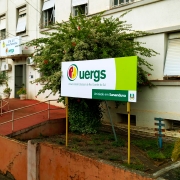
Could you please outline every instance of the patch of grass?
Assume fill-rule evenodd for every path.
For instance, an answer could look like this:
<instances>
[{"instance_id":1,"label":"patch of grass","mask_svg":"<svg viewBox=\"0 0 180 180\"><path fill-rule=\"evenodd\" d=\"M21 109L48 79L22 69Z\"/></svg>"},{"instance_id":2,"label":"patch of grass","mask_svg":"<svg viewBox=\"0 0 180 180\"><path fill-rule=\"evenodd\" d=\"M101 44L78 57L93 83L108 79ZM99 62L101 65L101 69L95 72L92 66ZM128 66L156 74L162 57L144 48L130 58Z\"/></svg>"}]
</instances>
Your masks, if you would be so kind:
<instances>
[{"instance_id":1,"label":"patch of grass","mask_svg":"<svg viewBox=\"0 0 180 180\"><path fill-rule=\"evenodd\" d=\"M87 150L90 151L95 151L95 148L93 147L88 147Z\"/></svg>"},{"instance_id":2,"label":"patch of grass","mask_svg":"<svg viewBox=\"0 0 180 180\"><path fill-rule=\"evenodd\" d=\"M105 150L102 148L98 148L97 151L99 153L103 153Z\"/></svg>"},{"instance_id":3,"label":"patch of grass","mask_svg":"<svg viewBox=\"0 0 180 180\"><path fill-rule=\"evenodd\" d=\"M90 140L92 141L88 141L86 142L87 144L88 145L94 145L94 141Z\"/></svg>"},{"instance_id":4,"label":"patch of grass","mask_svg":"<svg viewBox=\"0 0 180 180\"><path fill-rule=\"evenodd\" d=\"M133 144L140 148L141 149L145 151L147 151L153 148L154 150L154 148L157 149L158 147L158 146L157 142L158 144L157 140L151 139L153 140L148 140L148 141L145 139L140 139L136 140L133 140L132 143Z\"/></svg>"},{"instance_id":5,"label":"patch of grass","mask_svg":"<svg viewBox=\"0 0 180 180\"><path fill-rule=\"evenodd\" d=\"M41 133L40 133L38 138L41 138L39 139L43 138L47 138L49 136L44 135Z\"/></svg>"},{"instance_id":6,"label":"patch of grass","mask_svg":"<svg viewBox=\"0 0 180 180\"><path fill-rule=\"evenodd\" d=\"M110 155L108 158L108 160L112 161L116 161L121 160L121 156L119 155Z\"/></svg>"},{"instance_id":7,"label":"patch of grass","mask_svg":"<svg viewBox=\"0 0 180 180\"><path fill-rule=\"evenodd\" d=\"M72 138L72 141L75 142L81 142L82 140L82 139L78 137L76 137Z\"/></svg>"},{"instance_id":8,"label":"patch of grass","mask_svg":"<svg viewBox=\"0 0 180 180\"><path fill-rule=\"evenodd\" d=\"M180 168L176 168L175 170L174 168L174 173L177 179L178 180L180 180Z\"/></svg>"},{"instance_id":9,"label":"patch of grass","mask_svg":"<svg viewBox=\"0 0 180 180\"><path fill-rule=\"evenodd\" d=\"M135 163L131 164L123 163L124 166L127 167L131 169L143 171L145 168L143 164L133 164Z\"/></svg>"},{"instance_id":10,"label":"patch of grass","mask_svg":"<svg viewBox=\"0 0 180 180\"><path fill-rule=\"evenodd\" d=\"M95 134L92 138L93 141L97 140L103 142L110 139L108 138L112 136L111 135L104 133L100 134ZM111 139L114 140L114 139L115 138Z\"/></svg>"},{"instance_id":11,"label":"patch of grass","mask_svg":"<svg viewBox=\"0 0 180 180\"><path fill-rule=\"evenodd\" d=\"M149 158L156 160L162 160L166 159L165 155L160 151L158 152L152 151L148 150L150 151L147 151L147 156L148 154Z\"/></svg>"},{"instance_id":12,"label":"patch of grass","mask_svg":"<svg viewBox=\"0 0 180 180\"><path fill-rule=\"evenodd\" d=\"M117 147L124 147L125 145L125 141L121 139L120 139L117 141L112 142L112 146Z\"/></svg>"},{"instance_id":13,"label":"patch of grass","mask_svg":"<svg viewBox=\"0 0 180 180\"><path fill-rule=\"evenodd\" d=\"M75 151L79 151L79 147L77 145L73 145L72 147L71 145L71 150Z\"/></svg>"},{"instance_id":14,"label":"patch of grass","mask_svg":"<svg viewBox=\"0 0 180 180\"><path fill-rule=\"evenodd\" d=\"M158 146L158 142L157 139L148 139L148 141L144 139L139 139L137 140L133 140L132 143L141 149L146 152L149 157L150 158L156 160L160 160L169 159L171 156L174 144L175 143L167 143L163 142L163 147L161 150Z\"/></svg>"},{"instance_id":15,"label":"patch of grass","mask_svg":"<svg viewBox=\"0 0 180 180\"><path fill-rule=\"evenodd\" d=\"M65 143L64 141L60 140L56 140L56 143L62 145L66 144Z\"/></svg>"},{"instance_id":16,"label":"patch of grass","mask_svg":"<svg viewBox=\"0 0 180 180\"><path fill-rule=\"evenodd\" d=\"M107 139L110 141L114 141L115 139L114 135L108 135Z\"/></svg>"},{"instance_id":17,"label":"patch of grass","mask_svg":"<svg viewBox=\"0 0 180 180\"><path fill-rule=\"evenodd\" d=\"M104 143L99 140L94 141L94 144L97 145L102 145L100 144Z\"/></svg>"},{"instance_id":18,"label":"patch of grass","mask_svg":"<svg viewBox=\"0 0 180 180\"><path fill-rule=\"evenodd\" d=\"M173 161L177 161L180 157L180 139L178 139L175 143L174 148L172 154L172 159Z\"/></svg>"},{"instance_id":19,"label":"patch of grass","mask_svg":"<svg viewBox=\"0 0 180 180\"><path fill-rule=\"evenodd\" d=\"M101 159L106 159L103 154L98 154L98 158Z\"/></svg>"},{"instance_id":20,"label":"patch of grass","mask_svg":"<svg viewBox=\"0 0 180 180\"><path fill-rule=\"evenodd\" d=\"M103 134L103 135L99 137L99 140L103 142L103 141L107 140L107 134Z\"/></svg>"}]
</instances>

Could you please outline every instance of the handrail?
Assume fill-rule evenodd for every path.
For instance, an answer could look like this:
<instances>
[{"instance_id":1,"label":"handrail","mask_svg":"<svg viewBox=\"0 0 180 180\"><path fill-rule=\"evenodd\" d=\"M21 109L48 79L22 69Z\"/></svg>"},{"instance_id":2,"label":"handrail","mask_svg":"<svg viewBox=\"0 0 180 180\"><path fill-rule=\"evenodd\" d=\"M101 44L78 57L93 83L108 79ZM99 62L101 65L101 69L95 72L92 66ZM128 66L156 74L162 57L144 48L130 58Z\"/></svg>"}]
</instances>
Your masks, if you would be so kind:
<instances>
[{"instance_id":1,"label":"handrail","mask_svg":"<svg viewBox=\"0 0 180 180\"><path fill-rule=\"evenodd\" d=\"M4 106L8 105L8 111L9 109L9 102L2 98L1 94L3 93L0 93L0 115L2 116L3 113L2 112L3 107L6 107ZM3 100L5 103L3 106ZM7 97L6 99L8 99Z\"/></svg>"},{"instance_id":2,"label":"handrail","mask_svg":"<svg viewBox=\"0 0 180 180\"><path fill-rule=\"evenodd\" d=\"M12 110L7 111L9 112L5 112L2 114L13 112L11 111L15 111L26 108L40 104L45 103L49 101L58 101L56 100L49 100L45 101L38 103L26 106Z\"/></svg>"},{"instance_id":3,"label":"handrail","mask_svg":"<svg viewBox=\"0 0 180 180\"><path fill-rule=\"evenodd\" d=\"M65 109L60 107L56 108L52 108L51 110L50 106L50 102L53 101L58 101L56 100L49 100L41 102L26 106L12 110L2 113L2 114L11 113L12 113L12 119L8 121L0 123L0 126L4 124L6 124L12 122L12 134L14 130L14 121L27 117L32 116L36 114L38 114L42 112L48 111L48 120L50 119L50 115L49 111L52 110L61 109ZM15 111L24 109L30 107L38 105L44 103L45 103L48 102L48 108L44 110L43 110L33 113L20 117L17 117L19 118L14 119L14 115Z\"/></svg>"}]
</instances>

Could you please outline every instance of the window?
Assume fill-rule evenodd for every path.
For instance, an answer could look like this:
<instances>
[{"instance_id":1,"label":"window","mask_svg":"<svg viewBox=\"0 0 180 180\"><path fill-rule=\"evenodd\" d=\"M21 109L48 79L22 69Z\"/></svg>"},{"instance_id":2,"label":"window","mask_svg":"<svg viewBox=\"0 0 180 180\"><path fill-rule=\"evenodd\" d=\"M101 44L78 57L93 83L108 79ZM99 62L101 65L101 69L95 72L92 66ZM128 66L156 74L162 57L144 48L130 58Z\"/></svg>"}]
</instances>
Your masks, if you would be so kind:
<instances>
[{"instance_id":1,"label":"window","mask_svg":"<svg viewBox=\"0 0 180 180\"><path fill-rule=\"evenodd\" d=\"M1 76L4 77L5 77L6 74L5 73L6 67L5 69L6 64L7 64L5 60L2 60L0 63L0 68Z\"/></svg>"},{"instance_id":2,"label":"window","mask_svg":"<svg viewBox=\"0 0 180 180\"><path fill-rule=\"evenodd\" d=\"M0 17L0 40L7 38L6 37L6 19L5 15L1 16Z\"/></svg>"},{"instance_id":3,"label":"window","mask_svg":"<svg viewBox=\"0 0 180 180\"><path fill-rule=\"evenodd\" d=\"M138 0L112 0L112 6L114 7L127 4L127 3L131 3L136 1Z\"/></svg>"},{"instance_id":4,"label":"window","mask_svg":"<svg viewBox=\"0 0 180 180\"><path fill-rule=\"evenodd\" d=\"M53 0L46 0L45 2L44 0L42 11L42 15L41 22L42 20L41 24L43 24L39 27L44 28L55 23L55 1Z\"/></svg>"},{"instance_id":5,"label":"window","mask_svg":"<svg viewBox=\"0 0 180 180\"><path fill-rule=\"evenodd\" d=\"M174 34L170 34L168 40L168 44L166 57L165 62L164 75L165 79L179 79L180 75L180 33L176 33Z\"/></svg>"},{"instance_id":6,"label":"window","mask_svg":"<svg viewBox=\"0 0 180 180\"><path fill-rule=\"evenodd\" d=\"M17 24L16 33L18 35L26 34L26 7L25 7L18 9L18 20Z\"/></svg>"},{"instance_id":7,"label":"window","mask_svg":"<svg viewBox=\"0 0 180 180\"><path fill-rule=\"evenodd\" d=\"M80 13L86 15L88 14L88 0L72 0L72 12L73 16L77 16L79 12Z\"/></svg>"},{"instance_id":8,"label":"window","mask_svg":"<svg viewBox=\"0 0 180 180\"><path fill-rule=\"evenodd\" d=\"M128 124L128 115L126 114L117 113L118 117L118 119L117 123L124 124ZM136 115L130 115L131 122L129 123L132 125L136 126Z\"/></svg>"}]
</instances>

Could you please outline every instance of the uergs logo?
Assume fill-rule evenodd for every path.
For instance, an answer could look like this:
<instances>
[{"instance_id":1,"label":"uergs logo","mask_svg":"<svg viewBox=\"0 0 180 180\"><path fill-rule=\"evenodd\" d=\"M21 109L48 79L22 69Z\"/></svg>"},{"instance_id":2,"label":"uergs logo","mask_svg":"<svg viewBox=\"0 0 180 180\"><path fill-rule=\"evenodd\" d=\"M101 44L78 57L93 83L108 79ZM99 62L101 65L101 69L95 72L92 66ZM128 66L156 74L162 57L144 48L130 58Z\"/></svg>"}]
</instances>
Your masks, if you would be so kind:
<instances>
[{"instance_id":1,"label":"uergs logo","mask_svg":"<svg viewBox=\"0 0 180 180\"><path fill-rule=\"evenodd\" d=\"M130 100L134 100L135 97L134 94L130 94Z\"/></svg>"},{"instance_id":2,"label":"uergs logo","mask_svg":"<svg viewBox=\"0 0 180 180\"><path fill-rule=\"evenodd\" d=\"M77 77L80 79L92 79L95 81L93 82L98 82L102 79L105 79L106 77L106 70L83 70L79 71L77 65L73 64L71 65L70 65L67 72L67 76L70 81L74 81Z\"/></svg>"},{"instance_id":3,"label":"uergs logo","mask_svg":"<svg viewBox=\"0 0 180 180\"><path fill-rule=\"evenodd\" d=\"M78 67L74 64L72 64L69 68L67 74L69 80L73 81L77 78L78 74Z\"/></svg>"}]
</instances>

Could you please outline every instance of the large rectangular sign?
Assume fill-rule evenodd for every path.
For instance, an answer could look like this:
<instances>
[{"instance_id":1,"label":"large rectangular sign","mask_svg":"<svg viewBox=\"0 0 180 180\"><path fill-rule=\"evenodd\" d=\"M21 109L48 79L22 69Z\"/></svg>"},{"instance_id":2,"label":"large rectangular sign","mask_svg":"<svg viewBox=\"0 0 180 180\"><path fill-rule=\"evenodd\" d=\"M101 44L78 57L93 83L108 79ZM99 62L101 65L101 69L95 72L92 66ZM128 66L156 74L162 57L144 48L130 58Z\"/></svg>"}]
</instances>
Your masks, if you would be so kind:
<instances>
[{"instance_id":1,"label":"large rectangular sign","mask_svg":"<svg viewBox=\"0 0 180 180\"><path fill-rule=\"evenodd\" d=\"M22 47L18 45L22 44L21 43L21 38L20 36L16 36L16 37L6 39L2 40L1 39L0 55L3 56L7 56L19 54L22 54Z\"/></svg>"},{"instance_id":2,"label":"large rectangular sign","mask_svg":"<svg viewBox=\"0 0 180 180\"><path fill-rule=\"evenodd\" d=\"M61 92L61 96L70 97L85 98L96 99L109 100L129 102L136 102L137 96L137 59L136 55L131 57L113 58L94 60L80 61L62 62Z\"/></svg>"}]
</instances>

